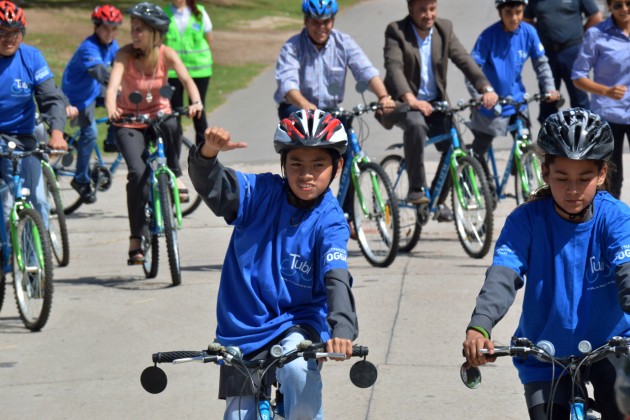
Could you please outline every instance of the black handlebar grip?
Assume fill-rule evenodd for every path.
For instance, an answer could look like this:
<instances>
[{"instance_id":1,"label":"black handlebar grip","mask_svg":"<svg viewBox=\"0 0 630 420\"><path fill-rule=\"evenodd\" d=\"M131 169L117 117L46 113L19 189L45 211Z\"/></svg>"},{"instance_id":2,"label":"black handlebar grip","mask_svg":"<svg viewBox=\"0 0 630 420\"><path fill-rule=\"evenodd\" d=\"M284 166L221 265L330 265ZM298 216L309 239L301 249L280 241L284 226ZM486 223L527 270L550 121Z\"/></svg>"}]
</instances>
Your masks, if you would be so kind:
<instances>
[{"instance_id":1,"label":"black handlebar grip","mask_svg":"<svg viewBox=\"0 0 630 420\"><path fill-rule=\"evenodd\" d=\"M171 363L175 360L185 358L190 358L202 356L206 354L198 351L173 351L169 352L159 352L152 355L153 363Z\"/></svg>"},{"instance_id":2,"label":"black handlebar grip","mask_svg":"<svg viewBox=\"0 0 630 420\"><path fill-rule=\"evenodd\" d=\"M364 357L368 355L369 351L368 347L366 346L360 346L356 345L358 346L353 346L352 352L352 356L355 357Z\"/></svg>"}]
</instances>

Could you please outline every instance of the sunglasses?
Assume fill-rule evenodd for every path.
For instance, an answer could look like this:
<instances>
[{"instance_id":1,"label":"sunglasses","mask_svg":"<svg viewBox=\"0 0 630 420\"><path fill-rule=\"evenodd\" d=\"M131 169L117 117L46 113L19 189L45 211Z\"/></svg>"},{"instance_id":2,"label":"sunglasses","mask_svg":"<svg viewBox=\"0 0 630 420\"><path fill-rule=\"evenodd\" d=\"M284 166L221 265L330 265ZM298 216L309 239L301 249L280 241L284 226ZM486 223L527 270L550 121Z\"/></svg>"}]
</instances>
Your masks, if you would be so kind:
<instances>
[{"instance_id":1,"label":"sunglasses","mask_svg":"<svg viewBox=\"0 0 630 420\"><path fill-rule=\"evenodd\" d=\"M3 38L16 39L22 34L21 30L12 31L8 31L3 29L0 29L0 38Z\"/></svg>"},{"instance_id":2,"label":"sunglasses","mask_svg":"<svg viewBox=\"0 0 630 420\"><path fill-rule=\"evenodd\" d=\"M622 9L622 8L624 5L628 8L630 9L630 1L624 1L626 2L621 2L615 3L611 5L611 9L616 11Z\"/></svg>"}]
</instances>

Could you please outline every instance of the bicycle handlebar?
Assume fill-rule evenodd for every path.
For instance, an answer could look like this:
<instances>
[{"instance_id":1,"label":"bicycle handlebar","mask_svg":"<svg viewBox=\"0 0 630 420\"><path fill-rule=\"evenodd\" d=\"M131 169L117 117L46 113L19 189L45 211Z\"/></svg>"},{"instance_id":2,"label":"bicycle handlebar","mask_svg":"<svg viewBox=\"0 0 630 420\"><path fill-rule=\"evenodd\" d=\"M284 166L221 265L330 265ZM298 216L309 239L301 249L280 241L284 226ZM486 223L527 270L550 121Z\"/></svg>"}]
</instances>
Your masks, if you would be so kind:
<instances>
[{"instance_id":1,"label":"bicycle handlebar","mask_svg":"<svg viewBox=\"0 0 630 420\"><path fill-rule=\"evenodd\" d=\"M499 346L495 347L493 353L489 354L489 349L480 349L480 353L489 357L498 357L507 356L518 357L535 356L538 360L558 365L570 372L577 368L591 365L605 358L610 355L614 354L618 357L630 354L630 338L621 337L615 336L603 345L595 349L591 349L591 344L585 340L579 343L578 347L583 354L579 356L555 357L554 352L553 344L542 341L536 344L525 338L513 338L513 345L507 346ZM462 380L466 386L472 389L477 388L481 382L481 374L479 368L471 366L466 362L460 367L460 375ZM462 351L463 356L465 357L464 351Z\"/></svg>"},{"instance_id":2,"label":"bicycle handlebar","mask_svg":"<svg viewBox=\"0 0 630 420\"><path fill-rule=\"evenodd\" d=\"M499 98L496 104L499 105L512 105L516 107L519 107L523 105L527 105L532 102L542 102L546 101L551 97L551 93L539 93L531 95L525 94L522 100L518 101L514 100L511 96L505 97L499 97ZM479 100L471 99L468 103L471 107L475 107L475 108L483 106L483 102ZM559 100L562 101L564 100L563 96L561 95Z\"/></svg>"},{"instance_id":3,"label":"bicycle handlebar","mask_svg":"<svg viewBox=\"0 0 630 420\"><path fill-rule=\"evenodd\" d=\"M296 359L301 357L305 360L323 358L346 358L346 354L340 353L322 352L324 343L313 344L307 340L300 343L297 349L290 351L285 354L279 353L273 353L269 359L249 360L243 358L240 351L237 347L230 347L216 346L215 343L211 344L208 350L198 351L179 351L159 352L152 355L152 359L154 363L172 363L199 362L206 363L224 360L229 363L238 363L250 367L255 367L263 368L273 363L285 364ZM353 346L352 357L366 357L370 350L364 346Z\"/></svg>"},{"instance_id":4,"label":"bicycle handlebar","mask_svg":"<svg viewBox=\"0 0 630 420\"><path fill-rule=\"evenodd\" d=\"M382 105L377 102L370 102L372 103L364 104L362 103L355 106L350 110L344 108L339 106L335 108L327 110L336 117L348 117L359 116L365 113L370 112L375 112L380 109L383 109Z\"/></svg>"},{"instance_id":5,"label":"bicycle handlebar","mask_svg":"<svg viewBox=\"0 0 630 420\"><path fill-rule=\"evenodd\" d=\"M188 107L178 107L172 109L172 113L168 114L159 111L156 117L152 118L146 114L124 114L120 116L120 118L113 120L108 120L107 123L139 123L149 125L155 125L160 123L168 118L184 116L188 114Z\"/></svg>"}]
</instances>

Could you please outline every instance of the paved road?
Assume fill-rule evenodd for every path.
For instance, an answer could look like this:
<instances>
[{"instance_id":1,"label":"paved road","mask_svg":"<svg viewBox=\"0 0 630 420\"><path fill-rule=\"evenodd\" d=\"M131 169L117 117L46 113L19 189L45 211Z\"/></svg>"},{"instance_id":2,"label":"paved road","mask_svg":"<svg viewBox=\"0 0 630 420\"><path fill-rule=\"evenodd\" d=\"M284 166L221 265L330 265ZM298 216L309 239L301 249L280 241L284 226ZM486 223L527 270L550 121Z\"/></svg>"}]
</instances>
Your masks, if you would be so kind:
<instances>
[{"instance_id":1,"label":"paved road","mask_svg":"<svg viewBox=\"0 0 630 420\"><path fill-rule=\"evenodd\" d=\"M168 268L162 263L157 279L145 280L140 268L125 266L128 234L124 189L125 179L121 170L108 193L100 195L96 204L82 208L70 220L72 257L70 267L55 270L55 299L49 323L41 333L28 333L19 321L9 286L6 302L0 316L0 417L4 419L122 419L221 418L223 404L216 399L218 371L214 365L168 366L169 386L159 397L145 393L140 387L139 376L153 352L178 349L203 349L213 338L215 301L221 266L231 229L204 207L187 219L180 235L184 283L178 288L169 287ZM355 281L354 288L361 328L359 343L370 346L370 359L379 367L379 378L374 388L356 389L346 380L350 363L328 363L325 369L325 409L330 419L416 419L420 418L519 419L526 417L521 387L508 359L483 369L484 383L477 392L466 389L459 380L463 332L491 257L475 260L466 256L458 242L452 224L431 223L424 228L421 242L411 254L399 256L389 269L375 269L369 266L352 241L349 262ZM238 139L250 141L250 149L223 155L225 160L251 171L278 171L277 158L270 148L275 116L271 96L274 85L271 71L261 74L247 90L233 94L225 105L210 115L210 122L228 127ZM382 33L385 23L405 15L404 1L398 0L369 1L339 15L338 26L356 37L376 64L381 65ZM470 48L477 34L497 17L491 2L450 1L440 3L441 15L455 20L462 41ZM372 135L366 146L371 155L381 154L388 143L400 140L400 131L386 132L369 120ZM503 344L511 335L520 314L518 301L493 334ZM451 98L465 97L465 90L455 68L448 75ZM495 219L498 230L514 204L508 200L499 204ZM359 98L350 94L346 103L355 103ZM436 167L430 154L428 168Z\"/></svg>"}]
</instances>

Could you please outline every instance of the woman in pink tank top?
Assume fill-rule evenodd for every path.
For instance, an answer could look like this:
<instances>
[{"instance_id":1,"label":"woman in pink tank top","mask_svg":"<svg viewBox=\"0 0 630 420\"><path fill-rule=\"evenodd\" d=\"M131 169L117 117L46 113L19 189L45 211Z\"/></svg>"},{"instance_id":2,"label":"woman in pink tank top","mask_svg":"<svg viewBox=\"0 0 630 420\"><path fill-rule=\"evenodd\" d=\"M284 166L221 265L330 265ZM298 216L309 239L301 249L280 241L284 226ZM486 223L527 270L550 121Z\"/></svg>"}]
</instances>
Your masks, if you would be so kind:
<instances>
[{"instance_id":1,"label":"woman in pink tank top","mask_svg":"<svg viewBox=\"0 0 630 420\"><path fill-rule=\"evenodd\" d=\"M125 114L148 114L154 118L159 111L169 114L171 110L169 99L159 96L160 88L168 84L168 70L173 68L191 100L189 111L189 117L198 117L204 111L198 89L181 60L173 49L163 44L164 35L169 27L170 20L160 7L151 3L143 2L132 7L126 11L131 17L131 30L132 42L119 50L114 61L106 94L106 105L108 116L113 122ZM148 234L148 227L145 222L144 208L148 198L148 179L149 171L144 161L146 126L139 124L113 123L116 127L116 141L128 167L127 203L131 235L130 239L128 264L142 264L145 258L142 248L142 238ZM163 136L168 165L178 178L180 198L184 202L188 199L187 188L179 178L181 174L179 163L182 134L178 127L177 118L169 118L162 124L161 129ZM128 98L131 92L139 92L144 99L138 104L132 104Z\"/></svg>"}]
</instances>

